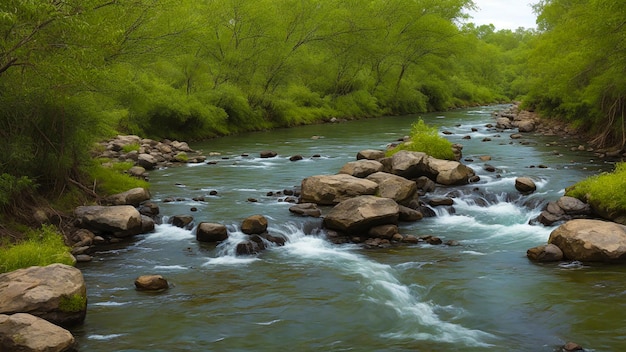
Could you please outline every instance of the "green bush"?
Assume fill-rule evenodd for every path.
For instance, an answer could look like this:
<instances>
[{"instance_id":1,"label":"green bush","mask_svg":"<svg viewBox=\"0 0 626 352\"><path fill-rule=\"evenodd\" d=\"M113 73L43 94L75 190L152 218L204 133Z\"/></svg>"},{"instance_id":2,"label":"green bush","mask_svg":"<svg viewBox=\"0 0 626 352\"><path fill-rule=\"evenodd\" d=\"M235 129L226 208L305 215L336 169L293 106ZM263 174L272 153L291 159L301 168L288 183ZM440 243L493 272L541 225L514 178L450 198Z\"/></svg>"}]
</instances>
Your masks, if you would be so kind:
<instances>
[{"instance_id":1,"label":"green bush","mask_svg":"<svg viewBox=\"0 0 626 352\"><path fill-rule=\"evenodd\" d=\"M621 212L626 212L626 163L622 162L617 164L614 171L610 173L604 173L587 178L579 182L566 190L566 195L577 198L590 204L597 209L606 209Z\"/></svg>"},{"instance_id":2,"label":"green bush","mask_svg":"<svg viewBox=\"0 0 626 352\"><path fill-rule=\"evenodd\" d=\"M37 186L32 180L25 176L19 177L20 178L4 173L0 177L0 210L6 211L10 207L14 206L16 202L19 202L22 197L24 192L33 193Z\"/></svg>"},{"instance_id":3,"label":"green bush","mask_svg":"<svg viewBox=\"0 0 626 352\"><path fill-rule=\"evenodd\" d=\"M40 229L26 231L24 240L14 244L5 244L0 251L0 272L7 272L32 266L44 266L55 263L60 263L70 265L74 265L74 259L70 253L70 248L66 246L61 235L53 225L43 225Z\"/></svg>"},{"instance_id":4,"label":"green bush","mask_svg":"<svg viewBox=\"0 0 626 352\"><path fill-rule=\"evenodd\" d=\"M423 152L435 158L441 159L454 160L455 157L452 148L452 143L438 134L438 128L435 126L427 126L421 118L420 118L417 123L413 123L410 134L410 141L401 144L387 152L387 156L390 156L401 150L406 150L410 151Z\"/></svg>"}]
</instances>

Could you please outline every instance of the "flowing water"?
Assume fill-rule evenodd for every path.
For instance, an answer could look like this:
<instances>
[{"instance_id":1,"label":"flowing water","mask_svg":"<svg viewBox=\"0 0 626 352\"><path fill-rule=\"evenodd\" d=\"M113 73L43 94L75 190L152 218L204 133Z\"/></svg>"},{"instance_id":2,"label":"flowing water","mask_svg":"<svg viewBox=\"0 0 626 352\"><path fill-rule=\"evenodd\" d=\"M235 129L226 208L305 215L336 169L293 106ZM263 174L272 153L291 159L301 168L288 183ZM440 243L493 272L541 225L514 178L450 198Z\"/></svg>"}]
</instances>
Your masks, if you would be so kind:
<instances>
[{"instance_id":1,"label":"flowing water","mask_svg":"<svg viewBox=\"0 0 626 352\"><path fill-rule=\"evenodd\" d=\"M591 351L626 351L626 288L623 267L584 263L534 264L525 258L526 249L545 243L553 227L529 225L545 201L557 199L566 187L599 170L610 170L612 166L593 159L593 154L569 151L578 143L554 137L529 136L520 141L509 139L510 132L498 132L485 127L498 105L423 116L424 120L454 134L445 137L463 144L465 161L482 177L480 182L468 186L437 189L438 196L455 191L454 212L437 208L438 216L400 226L402 234L431 235L460 242L460 246L413 245L371 250L354 245L334 245L327 241L319 220L292 215L282 197L266 194L294 188L307 176L336 173L343 164L354 159L359 150L381 148L408 133L417 116L393 117L302 127L223 138L192 146L205 152L220 152L207 163L159 170L151 173L152 194L163 215L193 214L196 224L203 221L227 224L231 239L217 246L197 243L193 231L159 224L154 233L138 236L133 242L96 253L94 262L79 265L87 281L89 301L85 325L73 330L82 351L552 351L571 339ZM244 236L237 228L243 219L253 214L264 214L270 221L270 233L289 239L284 247L273 247L253 257L233 256L235 240ZM159 294L135 291L133 281L138 275L161 273L173 287ZM515 177L532 176L539 190L531 196L519 196L513 187ZM490 155L496 172L485 171L481 155ZM277 158L259 159L258 152L269 149L279 153ZM290 155L303 154L304 160L291 162ZM173 202L162 202L169 197L184 199ZM204 201L190 200L203 195Z\"/></svg>"}]
</instances>

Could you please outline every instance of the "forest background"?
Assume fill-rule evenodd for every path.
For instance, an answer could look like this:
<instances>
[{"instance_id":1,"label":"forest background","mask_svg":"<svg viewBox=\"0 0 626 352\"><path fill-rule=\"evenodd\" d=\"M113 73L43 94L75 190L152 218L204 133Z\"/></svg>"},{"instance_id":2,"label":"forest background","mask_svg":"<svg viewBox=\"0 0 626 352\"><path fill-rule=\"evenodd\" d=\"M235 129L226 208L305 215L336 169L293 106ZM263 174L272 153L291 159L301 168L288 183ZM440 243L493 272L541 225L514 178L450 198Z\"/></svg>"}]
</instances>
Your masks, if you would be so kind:
<instances>
[{"instance_id":1,"label":"forest background","mask_svg":"<svg viewBox=\"0 0 626 352\"><path fill-rule=\"evenodd\" d=\"M562 119L589 133L595 146L623 148L626 143L625 113L626 90L626 1L541 0L533 7L538 16L538 29L496 30L494 26L468 23L466 11L474 6L472 1L456 0L4 0L0 6L0 202L4 225L19 217L36 196L64 205L79 202L80 185L92 185L102 166L89 156L95 142L122 133L158 139L200 140L234 133L324 122L336 117L346 119L440 111L459 107L522 100L525 107L539 111L544 117Z\"/></svg>"}]
</instances>

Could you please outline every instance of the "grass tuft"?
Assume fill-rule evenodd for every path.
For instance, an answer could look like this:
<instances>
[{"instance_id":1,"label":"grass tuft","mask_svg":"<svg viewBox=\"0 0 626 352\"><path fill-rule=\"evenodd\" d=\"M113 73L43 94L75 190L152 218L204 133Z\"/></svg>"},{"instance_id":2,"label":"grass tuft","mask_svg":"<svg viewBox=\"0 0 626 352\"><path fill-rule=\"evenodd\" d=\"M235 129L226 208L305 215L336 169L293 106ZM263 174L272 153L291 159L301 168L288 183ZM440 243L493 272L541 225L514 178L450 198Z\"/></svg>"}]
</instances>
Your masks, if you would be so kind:
<instances>
[{"instance_id":1,"label":"grass tuft","mask_svg":"<svg viewBox=\"0 0 626 352\"><path fill-rule=\"evenodd\" d=\"M388 151L385 155L390 156L401 150L420 152L425 153L432 157L439 159L454 160L455 156L452 147L452 143L438 134L438 128L435 126L429 126L420 118L417 122L412 125L410 136L410 141L403 143Z\"/></svg>"},{"instance_id":2,"label":"grass tuft","mask_svg":"<svg viewBox=\"0 0 626 352\"><path fill-rule=\"evenodd\" d=\"M566 190L566 195L577 198L590 204L597 208L614 210L620 212L626 212L626 163L617 163L614 171L609 173L604 173L586 178Z\"/></svg>"}]
</instances>

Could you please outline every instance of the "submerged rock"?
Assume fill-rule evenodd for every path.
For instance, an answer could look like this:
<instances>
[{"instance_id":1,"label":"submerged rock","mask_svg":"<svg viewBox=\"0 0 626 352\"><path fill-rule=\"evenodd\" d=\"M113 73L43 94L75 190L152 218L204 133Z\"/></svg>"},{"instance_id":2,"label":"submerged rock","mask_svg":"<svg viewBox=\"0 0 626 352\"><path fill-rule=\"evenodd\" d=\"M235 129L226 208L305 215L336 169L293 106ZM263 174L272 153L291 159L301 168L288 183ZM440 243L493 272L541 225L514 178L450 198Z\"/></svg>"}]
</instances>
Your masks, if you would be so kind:
<instances>
[{"instance_id":1,"label":"submerged rock","mask_svg":"<svg viewBox=\"0 0 626 352\"><path fill-rule=\"evenodd\" d=\"M135 280L134 284L137 290L144 291L161 291L169 288L169 284L166 279L165 279L160 275L144 275L139 277Z\"/></svg>"}]
</instances>

